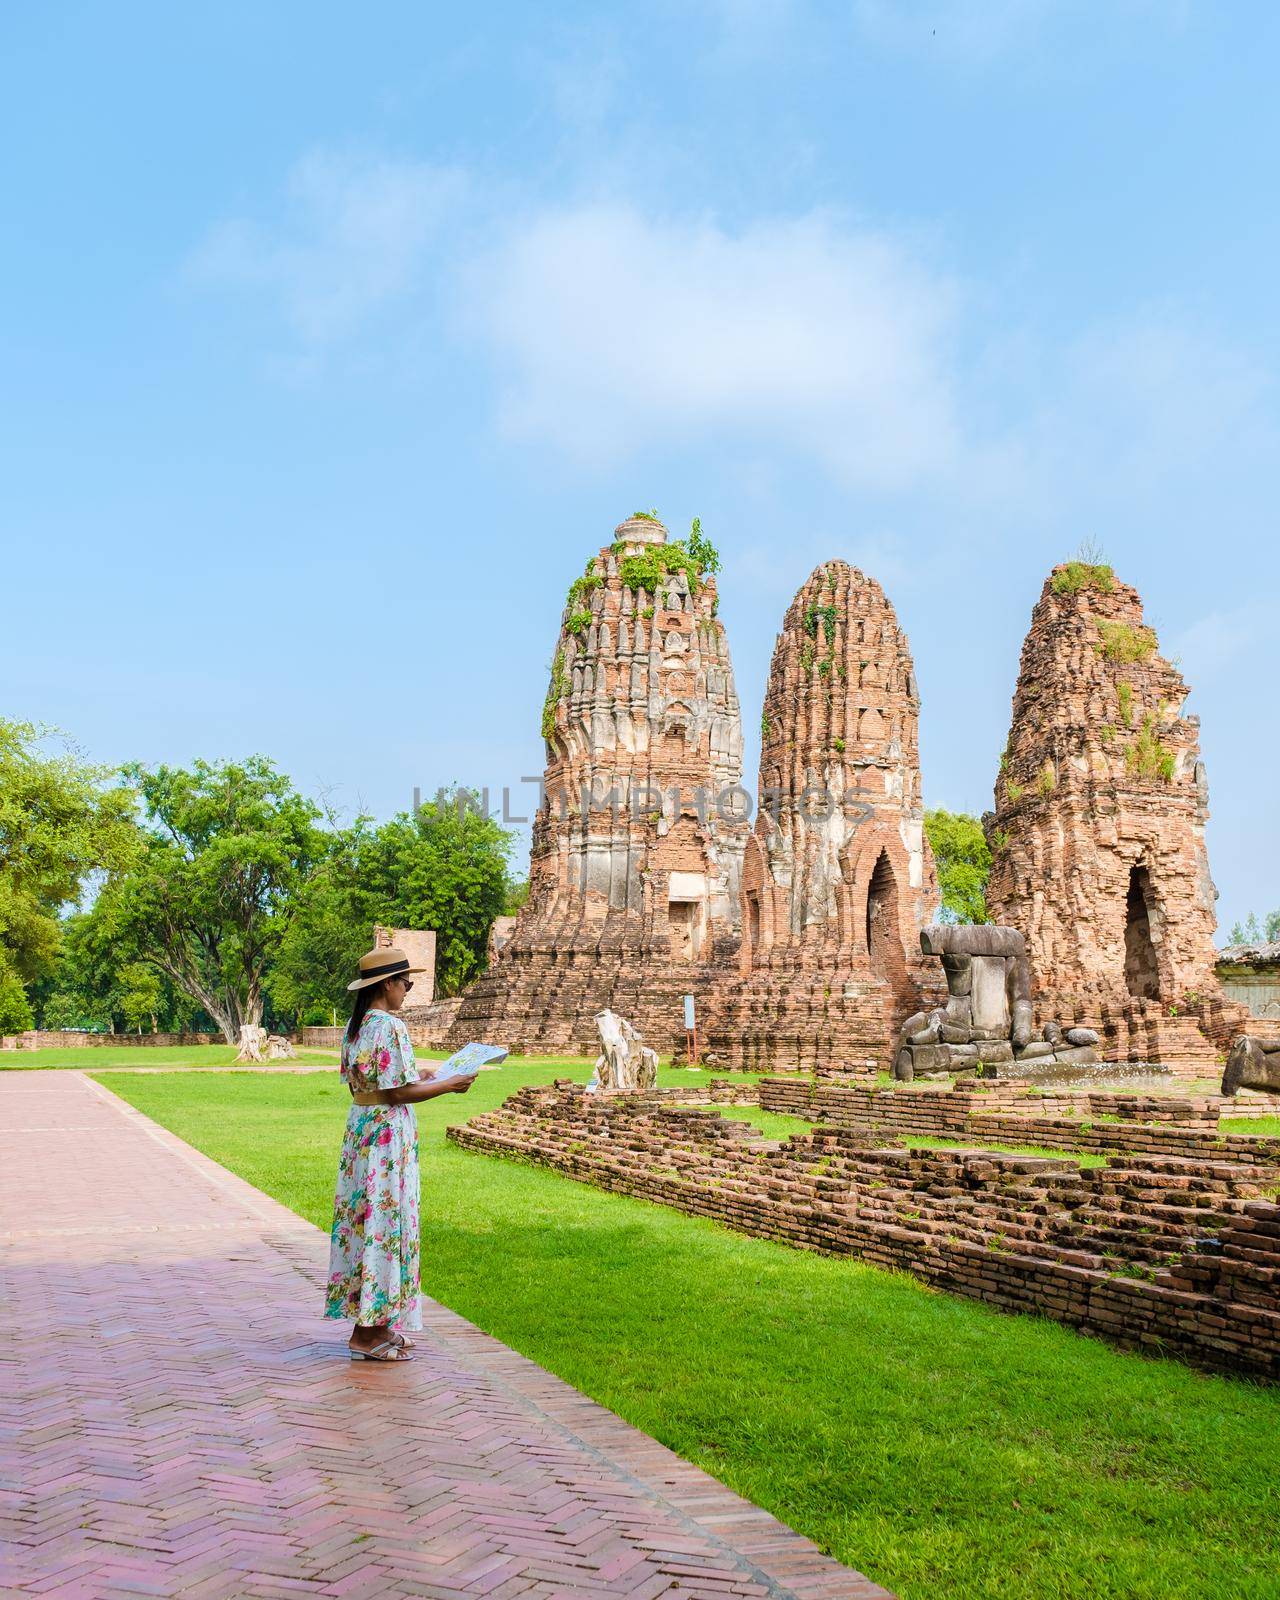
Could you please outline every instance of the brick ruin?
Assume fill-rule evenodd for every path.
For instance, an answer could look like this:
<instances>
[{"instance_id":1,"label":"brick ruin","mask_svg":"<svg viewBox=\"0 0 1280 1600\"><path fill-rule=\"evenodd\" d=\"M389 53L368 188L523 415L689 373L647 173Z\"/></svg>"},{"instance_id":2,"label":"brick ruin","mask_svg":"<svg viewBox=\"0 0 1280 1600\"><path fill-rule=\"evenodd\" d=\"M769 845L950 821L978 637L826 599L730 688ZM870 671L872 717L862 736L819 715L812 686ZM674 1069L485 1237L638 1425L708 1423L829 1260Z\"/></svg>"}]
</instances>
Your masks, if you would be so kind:
<instances>
[{"instance_id":1,"label":"brick ruin","mask_svg":"<svg viewBox=\"0 0 1280 1600\"><path fill-rule=\"evenodd\" d=\"M842 561L829 561L816 568L791 602L775 647L764 702L757 819L745 853L742 878L742 934L737 981L724 984L712 998L704 1036L710 1060L735 1067L873 1071L887 1062L896 1026L919 1004L919 985L931 977L921 960L918 934L937 906L936 875L924 832L918 745L919 696L908 642L879 583Z\"/></svg>"},{"instance_id":2,"label":"brick ruin","mask_svg":"<svg viewBox=\"0 0 1280 1600\"><path fill-rule=\"evenodd\" d=\"M1184 1074L1211 1076L1241 1010L1223 999L1215 971L1215 898L1205 844L1209 792L1198 742L1198 718L1183 714L1188 690L1176 668L1162 657L1135 590L1115 579L1109 567L1073 562L1055 568L1047 579L1024 644L1009 737L995 788L995 811L986 820L993 859L986 900L993 919L1020 929L1028 942L1036 1015L1099 1029L1107 1059L1158 1062Z\"/></svg>"},{"instance_id":3,"label":"brick ruin","mask_svg":"<svg viewBox=\"0 0 1280 1600\"><path fill-rule=\"evenodd\" d=\"M1172 1355L1204 1367L1280 1380L1280 1208L1273 1199L1280 1176L1280 1139L1219 1134L1216 1102L1114 1095L1041 1097L1011 1085L991 1085L990 1091L871 1087L781 1078L592 1097L570 1082L520 1090L499 1108L447 1133L462 1148L534 1162L594 1185L702 1215L754 1236L908 1271L931 1285L1008 1310L1034 1312L1128 1347ZM754 1104L819 1124L782 1141L762 1138L748 1122L719 1114L718 1106ZM1064 1150L1061 1158L998 1148L1002 1144ZM911 1147L912 1136L955 1141L949 1148ZM1105 1156L1103 1165L1082 1165L1080 1150Z\"/></svg>"},{"instance_id":4,"label":"brick ruin","mask_svg":"<svg viewBox=\"0 0 1280 1600\"><path fill-rule=\"evenodd\" d=\"M703 994L738 952L740 867L747 834L740 711L712 574L700 572L654 516L639 515L624 522L571 588L558 635L543 716L546 757L544 796L534 820L528 899L490 969L467 990L448 1038L451 1045L486 1036L521 1051L592 1053L597 1049L593 1014L608 1006L636 1025L648 1042L665 1051L678 1042L684 993Z\"/></svg>"}]
</instances>

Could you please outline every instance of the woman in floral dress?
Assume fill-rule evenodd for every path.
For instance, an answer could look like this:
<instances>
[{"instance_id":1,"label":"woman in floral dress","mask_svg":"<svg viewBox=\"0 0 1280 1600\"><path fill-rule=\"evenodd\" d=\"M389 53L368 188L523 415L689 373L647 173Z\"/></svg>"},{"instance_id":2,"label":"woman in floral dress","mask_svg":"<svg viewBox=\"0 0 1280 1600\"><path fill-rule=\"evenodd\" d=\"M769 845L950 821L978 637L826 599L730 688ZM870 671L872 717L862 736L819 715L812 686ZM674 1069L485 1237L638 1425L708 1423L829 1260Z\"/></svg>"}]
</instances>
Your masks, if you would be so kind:
<instances>
[{"instance_id":1,"label":"woman in floral dress","mask_svg":"<svg viewBox=\"0 0 1280 1600\"><path fill-rule=\"evenodd\" d=\"M407 1027L398 1015L417 971L401 950L383 947L361 957L359 978L348 986L357 996L341 1049L341 1077L353 1095L339 1165L324 1316L355 1320L350 1346L352 1357L383 1362L410 1361L412 1344L399 1329L420 1329L418 1137L413 1104L446 1093L467 1091L475 1077L455 1077L435 1085L418 1071Z\"/></svg>"}]
</instances>

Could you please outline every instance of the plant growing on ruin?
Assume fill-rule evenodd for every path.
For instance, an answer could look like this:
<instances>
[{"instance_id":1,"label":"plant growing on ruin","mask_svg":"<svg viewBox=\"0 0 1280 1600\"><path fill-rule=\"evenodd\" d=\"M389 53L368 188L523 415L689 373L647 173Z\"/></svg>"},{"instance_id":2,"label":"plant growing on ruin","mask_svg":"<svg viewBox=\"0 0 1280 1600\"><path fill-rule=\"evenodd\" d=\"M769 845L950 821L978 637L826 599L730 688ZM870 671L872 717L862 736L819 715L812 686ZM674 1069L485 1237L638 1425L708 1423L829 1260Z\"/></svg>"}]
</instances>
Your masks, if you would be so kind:
<instances>
[{"instance_id":1,"label":"plant growing on ruin","mask_svg":"<svg viewBox=\"0 0 1280 1600\"><path fill-rule=\"evenodd\" d=\"M1041 797L1046 798L1052 794L1056 786L1056 771L1053 764L1050 760L1046 760L1037 779L1037 787Z\"/></svg>"},{"instance_id":2,"label":"plant growing on ruin","mask_svg":"<svg viewBox=\"0 0 1280 1600\"><path fill-rule=\"evenodd\" d=\"M1007 781L1006 786L1006 799L1009 804L1017 804L1025 792L1025 786L1013 781Z\"/></svg>"},{"instance_id":3,"label":"plant growing on ruin","mask_svg":"<svg viewBox=\"0 0 1280 1600\"><path fill-rule=\"evenodd\" d=\"M1117 731L1115 725L1111 724L1104 724L1100 727L1099 734L1100 739L1103 744L1110 744L1114 739Z\"/></svg>"},{"instance_id":4,"label":"plant growing on ruin","mask_svg":"<svg viewBox=\"0 0 1280 1600\"><path fill-rule=\"evenodd\" d=\"M581 638L590 626L592 619L592 614L589 609L583 608L573 613L566 622L566 630L576 637Z\"/></svg>"},{"instance_id":5,"label":"plant growing on ruin","mask_svg":"<svg viewBox=\"0 0 1280 1600\"><path fill-rule=\"evenodd\" d=\"M717 573L721 568L721 558L715 545L704 535L700 518L694 517L691 523L690 532L685 542L690 555L695 561L700 576Z\"/></svg>"},{"instance_id":6,"label":"plant growing on ruin","mask_svg":"<svg viewBox=\"0 0 1280 1600\"><path fill-rule=\"evenodd\" d=\"M842 754L845 752L846 746L845 740L840 737L833 738L833 748L837 753Z\"/></svg>"},{"instance_id":7,"label":"plant growing on ruin","mask_svg":"<svg viewBox=\"0 0 1280 1600\"><path fill-rule=\"evenodd\" d=\"M800 663L803 672L807 675L812 668L815 657L815 649L812 641L807 641L802 647L800 654Z\"/></svg>"},{"instance_id":8,"label":"plant growing on ruin","mask_svg":"<svg viewBox=\"0 0 1280 1600\"><path fill-rule=\"evenodd\" d=\"M593 563L589 562L585 573L571 584L566 597L566 605L572 610L576 609L582 602L586 601L592 592L603 584L604 577L593 569Z\"/></svg>"},{"instance_id":9,"label":"plant growing on ruin","mask_svg":"<svg viewBox=\"0 0 1280 1600\"><path fill-rule=\"evenodd\" d=\"M1053 574L1050 587L1055 594L1073 595L1088 589L1103 593L1111 593L1115 585L1114 569L1107 563L1092 563L1074 558Z\"/></svg>"},{"instance_id":10,"label":"plant growing on ruin","mask_svg":"<svg viewBox=\"0 0 1280 1600\"><path fill-rule=\"evenodd\" d=\"M1154 631L1147 626L1102 620L1098 622L1101 639L1098 649L1105 659L1117 663L1127 664L1145 661L1155 652L1157 641Z\"/></svg>"},{"instance_id":11,"label":"plant growing on ruin","mask_svg":"<svg viewBox=\"0 0 1280 1600\"><path fill-rule=\"evenodd\" d=\"M1147 713L1137 736L1126 752L1126 768L1132 776L1150 779L1158 778L1166 782L1172 781L1176 766L1176 757L1173 751L1163 744L1158 735L1155 714Z\"/></svg>"},{"instance_id":12,"label":"plant growing on ruin","mask_svg":"<svg viewBox=\"0 0 1280 1600\"><path fill-rule=\"evenodd\" d=\"M771 721L767 710L763 710L761 717L760 731L762 740L767 740L771 730Z\"/></svg>"},{"instance_id":13,"label":"plant growing on ruin","mask_svg":"<svg viewBox=\"0 0 1280 1600\"><path fill-rule=\"evenodd\" d=\"M1010 832L1006 829L1000 828L992 830L990 837L990 842L993 853L1002 853L1007 850L1010 842Z\"/></svg>"},{"instance_id":14,"label":"plant growing on ruin","mask_svg":"<svg viewBox=\"0 0 1280 1600\"><path fill-rule=\"evenodd\" d=\"M630 520L643 520L655 522L659 522L660 518L655 507L647 511L636 511L631 514Z\"/></svg>"},{"instance_id":15,"label":"plant growing on ruin","mask_svg":"<svg viewBox=\"0 0 1280 1600\"><path fill-rule=\"evenodd\" d=\"M1133 718L1133 689L1131 684L1123 680L1117 686L1118 704L1121 722L1126 726L1132 726Z\"/></svg>"},{"instance_id":16,"label":"plant growing on ruin","mask_svg":"<svg viewBox=\"0 0 1280 1600\"><path fill-rule=\"evenodd\" d=\"M550 741L554 737L556 707L563 694L566 684L563 651L557 650L552 665L549 684L543 707L541 721L541 730L544 740Z\"/></svg>"},{"instance_id":17,"label":"plant growing on ruin","mask_svg":"<svg viewBox=\"0 0 1280 1600\"><path fill-rule=\"evenodd\" d=\"M832 604L820 606L815 602L809 605L804 612L803 623L805 632L816 641L820 622L826 643L830 645L834 642L838 614L836 606Z\"/></svg>"}]
</instances>

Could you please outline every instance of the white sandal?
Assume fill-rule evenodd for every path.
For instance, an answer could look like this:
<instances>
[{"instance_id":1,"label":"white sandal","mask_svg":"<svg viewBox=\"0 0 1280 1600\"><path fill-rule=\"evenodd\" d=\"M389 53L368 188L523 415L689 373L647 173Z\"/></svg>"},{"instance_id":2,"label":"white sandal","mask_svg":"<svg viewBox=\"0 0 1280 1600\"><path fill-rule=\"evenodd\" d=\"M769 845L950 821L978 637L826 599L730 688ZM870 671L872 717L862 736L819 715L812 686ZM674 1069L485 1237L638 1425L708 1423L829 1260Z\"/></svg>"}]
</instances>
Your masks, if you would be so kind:
<instances>
[{"instance_id":1,"label":"white sandal","mask_svg":"<svg viewBox=\"0 0 1280 1600\"><path fill-rule=\"evenodd\" d=\"M352 1361L359 1359L382 1363L411 1361L415 1359L391 1337L368 1349L349 1346Z\"/></svg>"}]
</instances>

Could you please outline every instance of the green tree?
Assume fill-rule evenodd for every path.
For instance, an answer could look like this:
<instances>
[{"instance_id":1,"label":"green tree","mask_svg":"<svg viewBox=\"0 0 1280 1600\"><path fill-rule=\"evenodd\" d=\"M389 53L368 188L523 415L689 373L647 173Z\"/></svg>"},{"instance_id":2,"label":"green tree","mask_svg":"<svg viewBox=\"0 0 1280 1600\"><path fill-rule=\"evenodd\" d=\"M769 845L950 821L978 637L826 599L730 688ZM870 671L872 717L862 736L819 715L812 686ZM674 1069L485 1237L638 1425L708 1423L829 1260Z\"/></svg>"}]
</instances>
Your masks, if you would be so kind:
<instances>
[{"instance_id":1,"label":"green tree","mask_svg":"<svg viewBox=\"0 0 1280 1600\"><path fill-rule=\"evenodd\" d=\"M944 920L959 923L985 923L990 921L985 898L985 891L991 865L991 854L980 821L970 814L934 809L925 812L925 831L936 861Z\"/></svg>"},{"instance_id":2,"label":"green tree","mask_svg":"<svg viewBox=\"0 0 1280 1600\"><path fill-rule=\"evenodd\" d=\"M1256 913L1251 911L1243 922L1238 920L1233 924L1228 937L1229 944L1255 944L1266 941L1270 942L1280 940L1280 908L1266 915L1261 924Z\"/></svg>"},{"instance_id":3,"label":"green tree","mask_svg":"<svg viewBox=\"0 0 1280 1600\"><path fill-rule=\"evenodd\" d=\"M136 848L132 795L123 787L109 787L110 770L85 763L68 749L50 754L47 735L30 723L0 719L0 1033L34 1026L32 999L36 985L54 973L61 948L60 910L78 901L86 881L102 871L123 866Z\"/></svg>"},{"instance_id":4,"label":"green tree","mask_svg":"<svg viewBox=\"0 0 1280 1600\"><path fill-rule=\"evenodd\" d=\"M456 789L421 807L415 815L403 813L377 828L363 818L341 836L329 857L302 888L296 912L283 938L270 980L272 1002L281 1013L327 1022L334 1008L344 1010L350 1001L345 986L360 955L371 946L375 924L436 930L436 994L443 998L457 993L485 968L490 926L520 892L508 873L512 836L493 819L482 815L469 791Z\"/></svg>"},{"instance_id":5,"label":"green tree","mask_svg":"<svg viewBox=\"0 0 1280 1600\"><path fill-rule=\"evenodd\" d=\"M230 1043L238 1043L242 1023L261 1023L268 972L298 907L300 892L315 868L333 849L332 835L320 827L322 812L264 757L254 756L242 763L194 763L190 769L133 765L125 769L145 812L144 847L128 870L110 876L99 898L103 928L118 945L124 966L137 962L154 969L209 1014ZM128 1010L136 1016L143 1001L135 982Z\"/></svg>"},{"instance_id":6,"label":"green tree","mask_svg":"<svg viewBox=\"0 0 1280 1600\"><path fill-rule=\"evenodd\" d=\"M198 1007L155 967L133 957L126 943L116 936L108 909L100 898L91 909L66 916L62 924L62 949L54 977L40 988L39 1025L46 1028L71 1028L110 1032L137 1031L184 1031L195 1026L200 1014Z\"/></svg>"}]
</instances>

